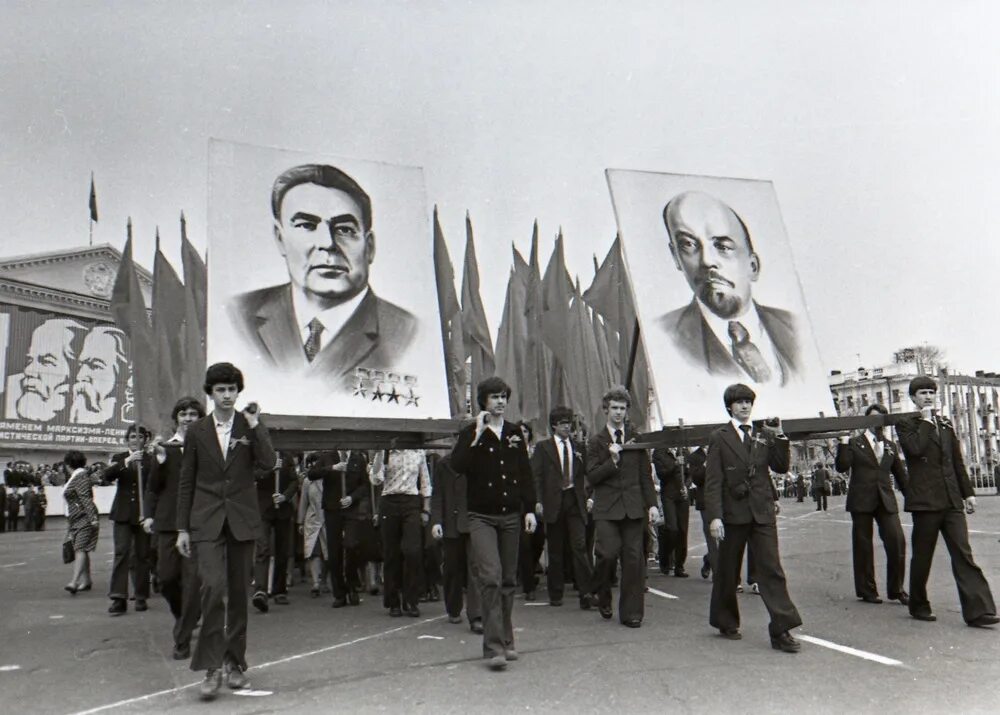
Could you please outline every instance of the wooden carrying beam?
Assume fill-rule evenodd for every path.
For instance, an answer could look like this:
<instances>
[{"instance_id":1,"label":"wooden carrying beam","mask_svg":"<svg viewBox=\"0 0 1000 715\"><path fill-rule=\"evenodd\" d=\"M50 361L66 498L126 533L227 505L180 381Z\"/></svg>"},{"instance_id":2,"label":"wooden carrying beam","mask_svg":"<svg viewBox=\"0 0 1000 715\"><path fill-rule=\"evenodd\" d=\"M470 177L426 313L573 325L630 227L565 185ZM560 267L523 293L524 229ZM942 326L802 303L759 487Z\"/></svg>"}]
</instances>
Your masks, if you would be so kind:
<instances>
[{"instance_id":1,"label":"wooden carrying beam","mask_svg":"<svg viewBox=\"0 0 1000 715\"><path fill-rule=\"evenodd\" d=\"M885 414L874 413L864 416L818 417L782 420L782 429L790 440L833 438L850 431L864 429L870 426L892 426L905 418L920 414L916 412ZM665 447L685 447L699 445L707 445L710 434L725 423L671 427L639 435L636 441L625 447L635 449L647 449ZM753 422L755 429L762 429L762 419Z\"/></svg>"},{"instance_id":2,"label":"wooden carrying beam","mask_svg":"<svg viewBox=\"0 0 1000 715\"><path fill-rule=\"evenodd\" d=\"M460 420L444 419L412 419L329 417L265 414L261 418L268 428L274 447L279 450L302 451L333 449L414 449L441 446L441 442L457 433L464 422Z\"/></svg>"}]
</instances>

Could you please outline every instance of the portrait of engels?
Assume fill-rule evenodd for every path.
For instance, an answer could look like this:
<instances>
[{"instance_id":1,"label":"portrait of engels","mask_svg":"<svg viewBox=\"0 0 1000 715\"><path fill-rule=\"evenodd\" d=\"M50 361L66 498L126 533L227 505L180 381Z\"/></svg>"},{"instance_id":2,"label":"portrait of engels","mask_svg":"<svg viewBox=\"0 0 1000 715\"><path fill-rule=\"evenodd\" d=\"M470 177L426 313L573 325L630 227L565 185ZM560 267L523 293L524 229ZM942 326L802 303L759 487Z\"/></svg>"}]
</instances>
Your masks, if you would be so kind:
<instances>
[{"instance_id":1,"label":"portrait of engels","mask_svg":"<svg viewBox=\"0 0 1000 715\"><path fill-rule=\"evenodd\" d=\"M692 365L700 367L710 374L750 380L756 383L784 385L801 375L803 369L796 316L790 311L758 304L752 297L752 286L761 276L762 262L754 248L749 228L734 209L714 196L699 191L688 191L676 195L667 202L662 212L674 264L685 276L694 294L690 303L659 317L656 324L667 333L679 354Z\"/></svg>"},{"instance_id":2,"label":"portrait of engels","mask_svg":"<svg viewBox=\"0 0 1000 715\"><path fill-rule=\"evenodd\" d=\"M274 240L287 266L289 282L232 296L226 308L238 336L248 349L278 371L317 378L317 383L339 390L351 389L356 367L389 369L398 365L417 336L420 321L408 311L377 296L369 283L370 269L377 253L370 196L353 178L334 166L307 163L282 172L274 182L271 195Z\"/></svg>"}]
</instances>

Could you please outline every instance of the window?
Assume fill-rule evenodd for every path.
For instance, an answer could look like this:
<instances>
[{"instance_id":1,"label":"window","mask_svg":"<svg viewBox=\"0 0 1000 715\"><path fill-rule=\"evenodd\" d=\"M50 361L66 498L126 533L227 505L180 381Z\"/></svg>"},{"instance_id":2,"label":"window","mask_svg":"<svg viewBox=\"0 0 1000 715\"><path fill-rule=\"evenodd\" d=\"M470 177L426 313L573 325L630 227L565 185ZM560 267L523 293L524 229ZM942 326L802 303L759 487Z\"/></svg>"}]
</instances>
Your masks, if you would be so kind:
<instances>
[{"instance_id":1,"label":"window","mask_svg":"<svg viewBox=\"0 0 1000 715\"><path fill-rule=\"evenodd\" d=\"M892 402L895 403L899 403L900 401L900 393L899 389L893 389L892 392Z\"/></svg>"},{"instance_id":2,"label":"window","mask_svg":"<svg viewBox=\"0 0 1000 715\"><path fill-rule=\"evenodd\" d=\"M876 391L875 396L875 402L881 404L883 403L883 395L882 391Z\"/></svg>"},{"instance_id":3,"label":"window","mask_svg":"<svg viewBox=\"0 0 1000 715\"><path fill-rule=\"evenodd\" d=\"M847 405L849 409L854 407L854 401L853 396L849 395L847 397Z\"/></svg>"},{"instance_id":4,"label":"window","mask_svg":"<svg viewBox=\"0 0 1000 715\"><path fill-rule=\"evenodd\" d=\"M867 394L863 394L862 396L861 394L861 406L866 407L868 406L869 402L869 398Z\"/></svg>"}]
</instances>

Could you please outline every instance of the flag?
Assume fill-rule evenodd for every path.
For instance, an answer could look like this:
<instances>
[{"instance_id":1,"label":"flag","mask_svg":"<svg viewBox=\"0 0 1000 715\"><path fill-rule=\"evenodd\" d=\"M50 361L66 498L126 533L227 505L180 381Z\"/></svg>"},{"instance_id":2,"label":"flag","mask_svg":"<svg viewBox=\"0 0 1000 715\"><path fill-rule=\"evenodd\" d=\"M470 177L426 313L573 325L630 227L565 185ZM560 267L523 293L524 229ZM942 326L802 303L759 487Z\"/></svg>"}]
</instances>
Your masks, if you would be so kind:
<instances>
[{"instance_id":1,"label":"flag","mask_svg":"<svg viewBox=\"0 0 1000 715\"><path fill-rule=\"evenodd\" d=\"M182 394L185 361L184 334L186 291L176 272L160 249L160 236L157 228L153 278L152 315L152 335L156 353L157 383L157 405L159 409L160 424L170 426L170 412L174 403Z\"/></svg>"},{"instance_id":2,"label":"flag","mask_svg":"<svg viewBox=\"0 0 1000 715\"><path fill-rule=\"evenodd\" d=\"M542 281L542 295L543 303L541 312L543 341L553 352L556 359L564 361L567 343L567 324L572 287L572 283L565 266L563 238L560 230Z\"/></svg>"},{"instance_id":3,"label":"flag","mask_svg":"<svg viewBox=\"0 0 1000 715\"><path fill-rule=\"evenodd\" d=\"M525 282L525 317L526 335L524 357L524 376L520 406L523 419L530 423L537 439L548 432L549 390L549 371L546 365L545 347L542 339L541 312L543 304L538 246L538 225L536 220L533 227L531 247ZM515 270L518 269L517 255L515 255Z\"/></svg>"},{"instance_id":4,"label":"flag","mask_svg":"<svg viewBox=\"0 0 1000 715\"><path fill-rule=\"evenodd\" d=\"M617 333L619 370L621 384L627 383L633 338L638 327L631 284L625 267L620 237L616 237L605 259L598 269L591 285L583 295L583 299L604 318L606 324ZM648 364L640 335L633 366L631 384L626 385L629 389L632 399L629 415L630 421L639 430L646 429L648 422L648 403L649 387Z\"/></svg>"},{"instance_id":5,"label":"flag","mask_svg":"<svg viewBox=\"0 0 1000 715\"><path fill-rule=\"evenodd\" d=\"M575 412L585 416L589 425L599 424L603 416L601 399L608 386L603 371L590 315L577 287L574 292L569 311L567 331L567 343L565 369L567 384L572 406ZM599 422L592 422L596 418Z\"/></svg>"},{"instance_id":6,"label":"flag","mask_svg":"<svg viewBox=\"0 0 1000 715\"><path fill-rule=\"evenodd\" d=\"M465 352L461 310L455 288L453 267L439 222L437 208L434 208L434 259L440 320L450 406L452 418L457 418L466 414L466 394L467 388L465 376L464 361Z\"/></svg>"},{"instance_id":7,"label":"flag","mask_svg":"<svg viewBox=\"0 0 1000 715\"><path fill-rule=\"evenodd\" d=\"M90 220L93 222L98 222L98 212L95 186L93 173L92 171L90 187L89 202Z\"/></svg>"},{"instance_id":8,"label":"flag","mask_svg":"<svg viewBox=\"0 0 1000 715\"><path fill-rule=\"evenodd\" d=\"M203 388L207 357L206 347L207 315L207 271L205 265L197 251L188 239L186 232L186 221L182 211L180 219L181 231L181 252L184 277L183 328L182 332L183 370L180 385L180 392L187 396L203 398Z\"/></svg>"},{"instance_id":9,"label":"flag","mask_svg":"<svg viewBox=\"0 0 1000 715\"><path fill-rule=\"evenodd\" d=\"M479 276L470 217L466 215L466 232L467 236L462 286L462 324L465 342L465 355L471 357L472 364L471 383L474 387L482 380L493 375L495 371L494 353L488 325L480 294Z\"/></svg>"},{"instance_id":10,"label":"flag","mask_svg":"<svg viewBox=\"0 0 1000 715\"><path fill-rule=\"evenodd\" d=\"M521 257L521 263L525 265L520 274L516 265L519 255L514 248L515 266L510 273L501 321L496 342L496 374L512 386L514 395L508 403L505 416L511 420L516 421L522 418L521 406L524 380L524 350L527 332L527 326L524 309L526 286L524 270L528 268Z\"/></svg>"},{"instance_id":11,"label":"flag","mask_svg":"<svg viewBox=\"0 0 1000 715\"><path fill-rule=\"evenodd\" d=\"M150 325L147 315L146 308L133 258L131 228L129 219L127 240L111 296L111 310L116 326L128 335L130 344L130 367L135 421L144 425L157 433L161 428L156 403L157 396L156 363Z\"/></svg>"}]
</instances>

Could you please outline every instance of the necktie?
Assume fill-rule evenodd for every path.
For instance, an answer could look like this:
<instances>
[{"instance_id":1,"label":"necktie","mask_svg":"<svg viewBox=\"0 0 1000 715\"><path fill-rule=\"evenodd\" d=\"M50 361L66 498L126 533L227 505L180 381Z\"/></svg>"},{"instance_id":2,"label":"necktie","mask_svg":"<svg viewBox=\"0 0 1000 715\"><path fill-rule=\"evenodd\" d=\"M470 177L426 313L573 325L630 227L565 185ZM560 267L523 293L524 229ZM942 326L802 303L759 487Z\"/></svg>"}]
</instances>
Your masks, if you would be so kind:
<instances>
[{"instance_id":1,"label":"necktie","mask_svg":"<svg viewBox=\"0 0 1000 715\"><path fill-rule=\"evenodd\" d=\"M759 349L750 339L747 329L739 321L730 321L728 325L728 332L732 342L731 348L734 359L739 365L754 381L759 383L768 382L771 378L771 371Z\"/></svg>"},{"instance_id":2,"label":"necktie","mask_svg":"<svg viewBox=\"0 0 1000 715\"><path fill-rule=\"evenodd\" d=\"M884 448L883 439L882 435L878 433L873 433L874 440L875 454L878 460L880 461L882 457L884 452Z\"/></svg>"},{"instance_id":3,"label":"necktie","mask_svg":"<svg viewBox=\"0 0 1000 715\"><path fill-rule=\"evenodd\" d=\"M312 362L320 348L320 336L324 329L322 322L317 318L313 318L307 326L309 331L307 338L304 344L304 350L308 361Z\"/></svg>"},{"instance_id":4,"label":"necktie","mask_svg":"<svg viewBox=\"0 0 1000 715\"><path fill-rule=\"evenodd\" d=\"M746 450L748 454L750 454L752 445L751 436L751 426L744 424L745 425L740 425L739 429L743 434L743 443Z\"/></svg>"},{"instance_id":5,"label":"necktie","mask_svg":"<svg viewBox=\"0 0 1000 715\"><path fill-rule=\"evenodd\" d=\"M622 439L622 430L618 429L617 428L614 432L615 442L617 444L623 444Z\"/></svg>"},{"instance_id":6,"label":"necktie","mask_svg":"<svg viewBox=\"0 0 1000 715\"><path fill-rule=\"evenodd\" d=\"M562 439L562 466L563 488L567 488L572 487L570 454L567 444L569 440Z\"/></svg>"}]
</instances>

